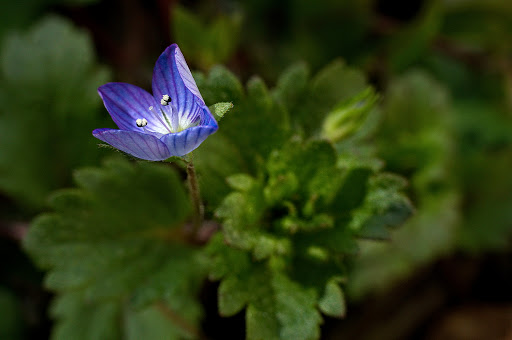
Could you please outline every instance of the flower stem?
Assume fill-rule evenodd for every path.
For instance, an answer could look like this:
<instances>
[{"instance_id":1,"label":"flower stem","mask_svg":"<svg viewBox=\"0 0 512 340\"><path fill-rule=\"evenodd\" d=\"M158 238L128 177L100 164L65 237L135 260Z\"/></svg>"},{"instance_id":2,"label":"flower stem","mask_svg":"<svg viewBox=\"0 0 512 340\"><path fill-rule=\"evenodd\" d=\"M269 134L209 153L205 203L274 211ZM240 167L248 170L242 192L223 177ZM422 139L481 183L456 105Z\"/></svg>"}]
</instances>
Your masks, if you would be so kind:
<instances>
[{"instance_id":1,"label":"flower stem","mask_svg":"<svg viewBox=\"0 0 512 340\"><path fill-rule=\"evenodd\" d=\"M204 207L201 200L199 186L195 169L192 158L190 154L190 160L186 162L187 179L189 187L190 196L194 206L193 235L195 235L201 226L203 222L204 216Z\"/></svg>"}]
</instances>

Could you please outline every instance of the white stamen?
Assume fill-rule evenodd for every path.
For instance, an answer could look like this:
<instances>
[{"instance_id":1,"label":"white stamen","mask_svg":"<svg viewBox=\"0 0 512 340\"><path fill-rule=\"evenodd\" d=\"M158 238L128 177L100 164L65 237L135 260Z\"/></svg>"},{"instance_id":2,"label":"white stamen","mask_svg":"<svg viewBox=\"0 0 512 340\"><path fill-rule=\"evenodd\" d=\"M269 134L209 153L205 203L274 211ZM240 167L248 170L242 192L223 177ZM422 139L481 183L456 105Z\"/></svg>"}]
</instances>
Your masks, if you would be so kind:
<instances>
[{"instance_id":1,"label":"white stamen","mask_svg":"<svg viewBox=\"0 0 512 340\"><path fill-rule=\"evenodd\" d=\"M136 120L136 125L139 127L145 127L148 123L146 119L144 118L140 119L140 118Z\"/></svg>"},{"instance_id":2,"label":"white stamen","mask_svg":"<svg viewBox=\"0 0 512 340\"><path fill-rule=\"evenodd\" d=\"M161 105L165 106L168 105L171 100L170 96L166 94L165 96L164 94L161 100Z\"/></svg>"}]
</instances>

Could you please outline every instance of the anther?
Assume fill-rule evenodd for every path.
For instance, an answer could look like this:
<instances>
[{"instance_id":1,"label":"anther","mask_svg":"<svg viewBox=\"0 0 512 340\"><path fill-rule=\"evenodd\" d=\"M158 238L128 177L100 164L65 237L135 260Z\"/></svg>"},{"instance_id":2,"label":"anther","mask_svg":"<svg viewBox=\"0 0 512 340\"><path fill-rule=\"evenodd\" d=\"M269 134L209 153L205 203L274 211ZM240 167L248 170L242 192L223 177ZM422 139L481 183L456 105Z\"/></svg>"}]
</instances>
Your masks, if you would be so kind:
<instances>
[{"instance_id":1,"label":"anther","mask_svg":"<svg viewBox=\"0 0 512 340\"><path fill-rule=\"evenodd\" d=\"M145 127L148 123L146 119L144 118L140 119L140 118L136 120L136 125L139 127Z\"/></svg>"},{"instance_id":2,"label":"anther","mask_svg":"<svg viewBox=\"0 0 512 340\"><path fill-rule=\"evenodd\" d=\"M169 95L163 95L162 99L161 100L161 105L166 106L171 102L171 99Z\"/></svg>"}]
</instances>

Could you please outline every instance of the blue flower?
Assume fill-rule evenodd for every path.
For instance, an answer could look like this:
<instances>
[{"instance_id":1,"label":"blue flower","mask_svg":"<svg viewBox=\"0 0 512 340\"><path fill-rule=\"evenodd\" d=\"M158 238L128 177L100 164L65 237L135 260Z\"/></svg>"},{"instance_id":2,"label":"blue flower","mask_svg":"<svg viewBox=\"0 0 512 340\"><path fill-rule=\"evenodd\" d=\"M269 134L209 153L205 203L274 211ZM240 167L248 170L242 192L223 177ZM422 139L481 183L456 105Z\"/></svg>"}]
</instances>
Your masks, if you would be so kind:
<instances>
[{"instance_id":1,"label":"blue flower","mask_svg":"<svg viewBox=\"0 0 512 340\"><path fill-rule=\"evenodd\" d=\"M101 86L98 90L106 108L119 129L98 128L92 132L93 136L128 154L141 159L156 161L163 160L173 156L183 156L194 150L210 135L218 129L217 123L203 100L182 53L177 45L173 44L166 49L160 56L155 65L152 82L153 95L138 87L127 83L109 83Z\"/></svg>"}]
</instances>

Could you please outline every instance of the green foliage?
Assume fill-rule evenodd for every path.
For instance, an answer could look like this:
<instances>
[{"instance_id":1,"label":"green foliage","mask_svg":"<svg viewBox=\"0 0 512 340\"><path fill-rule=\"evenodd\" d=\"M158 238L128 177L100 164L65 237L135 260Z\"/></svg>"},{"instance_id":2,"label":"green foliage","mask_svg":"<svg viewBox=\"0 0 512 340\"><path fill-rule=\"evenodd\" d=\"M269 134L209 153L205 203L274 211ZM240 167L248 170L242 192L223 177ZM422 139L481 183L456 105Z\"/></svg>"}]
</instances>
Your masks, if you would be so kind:
<instances>
[{"instance_id":1,"label":"green foliage","mask_svg":"<svg viewBox=\"0 0 512 340\"><path fill-rule=\"evenodd\" d=\"M175 315L186 324L196 325L201 314L201 308L195 298L205 272L197 250L187 245L183 225L191 210L187 195L177 175L169 166L146 163L131 164L126 161L114 159L106 162L103 168L85 168L76 172L75 177L78 188L59 191L52 196L51 202L54 212L41 215L34 222L24 242L24 247L38 266L48 271L45 280L46 287L58 293L52 314L59 321L53 335L53 339L139 339L142 333L146 339L176 338L190 331L168 314ZM121 318L128 321L121 324L117 321Z\"/></svg>"},{"instance_id":2,"label":"green foliage","mask_svg":"<svg viewBox=\"0 0 512 340\"><path fill-rule=\"evenodd\" d=\"M310 79L308 67L304 64L297 64L284 71L275 88L269 90L259 77L253 77L248 81L245 92L237 77L222 67L214 67L207 76L200 74L196 75L196 81L206 102L212 103L231 101L234 105L227 117L223 119L218 132L206 140L195 152L195 160L200 173L209 174L200 178L205 199L216 206L230 190L225 180L230 175L244 172L255 176L275 146L285 144L293 134L309 136L318 136L326 115L338 104L345 102L349 103L351 98L367 88L363 75L358 71L348 67L339 61L335 61ZM368 109L374 105L368 102Z\"/></svg>"},{"instance_id":3,"label":"green foliage","mask_svg":"<svg viewBox=\"0 0 512 340\"><path fill-rule=\"evenodd\" d=\"M332 145L326 141L312 140L306 141L296 136L269 154L262 170L255 177L247 174L238 174L228 177L227 182L233 189L215 212L223 223L223 234L211 243L208 250L212 258L211 273L213 279L222 279L219 291L219 310L222 315L232 315L246 307L247 339L315 339L319 338L320 312L341 318L345 312L343 292L339 286L340 278L346 274L347 259L357 251L356 238L387 235L387 228L399 225L410 215L412 207L402 192L405 182L399 177L375 173L371 169L355 162L350 163L338 158ZM226 244L234 249L226 249Z\"/></svg>"},{"instance_id":4,"label":"green foliage","mask_svg":"<svg viewBox=\"0 0 512 340\"><path fill-rule=\"evenodd\" d=\"M190 59L192 63L196 64L202 69L206 70L215 64L222 63L228 60L232 55L236 46L238 45L238 38L241 27L242 19L239 14L225 15L219 15L208 25L203 24L202 20L194 13L181 6L175 6L172 13L173 17L173 29L176 40L185 55Z\"/></svg>"},{"instance_id":5,"label":"green foliage","mask_svg":"<svg viewBox=\"0 0 512 340\"><path fill-rule=\"evenodd\" d=\"M336 139L355 133L375 108L377 96L366 84L361 73L336 61L311 78L306 65L299 63L286 70L279 79L275 88L269 90L259 77L251 77L244 93L238 83L223 68L214 68L208 76L201 75L196 78L206 101L215 102L227 99L226 92L234 95L234 109L222 121L218 132L206 141L195 153L196 164L202 176L202 189L208 201L216 206L215 215L222 222L222 234L215 236L208 246L211 278L221 281L219 289L219 313L230 317L245 308L248 339L318 339L322 313L336 318L345 315L345 299L340 284L347 274L347 266L358 250L357 241L360 237L388 238L388 229L400 225L412 212L412 206L404 195L405 181L399 177L379 172L378 161L371 157L365 158L347 151L339 154L330 140L320 139L322 127L328 126L337 133Z\"/></svg>"},{"instance_id":6,"label":"green foliage","mask_svg":"<svg viewBox=\"0 0 512 340\"><path fill-rule=\"evenodd\" d=\"M236 76L223 67L214 67L206 78L200 74L195 78L206 102L220 102L229 100L233 102L233 107L228 115L222 119L218 132L206 140L194 153L196 166L200 174L206 174L200 177L202 193L207 201L213 206L218 205L222 199L230 190L226 182L225 178L233 174L243 172L254 173L264 160L274 145L282 144L291 133L286 112L273 100L266 86L260 78L251 78L247 84L247 90L245 91Z\"/></svg>"},{"instance_id":7,"label":"green foliage","mask_svg":"<svg viewBox=\"0 0 512 340\"><path fill-rule=\"evenodd\" d=\"M27 33L13 33L5 40L1 50L0 80L4 85L0 91L0 99L2 106L0 113L0 143L4 146L0 152L0 189L16 199L26 207L34 209L40 208L49 192L68 183L70 170L75 166L93 163L99 154L90 133L99 124L96 112L100 105L99 97L96 92L96 88L108 79L106 70L96 64L92 45L88 36L83 32L78 30L65 20L57 17L49 17L39 23Z\"/></svg>"},{"instance_id":8,"label":"green foliage","mask_svg":"<svg viewBox=\"0 0 512 340\"><path fill-rule=\"evenodd\" d=\"M313 136L318 134L327 113L336 108L336 105L340 105L362 91L367 87L364 75L358 70L348 67L341 60L336 60L325 67L321 70L310 80L308 68L302 64L297 64L286 70L278 80L277 86L273 93L275 98L288 113L292 122L296 127L301 129L306 135Z\"/></svg>"},{"instance_id":9,"label":"green foliage","mask_svg":"<svg viewBox=\"0 0 512 340\"><path fill-rule=\"evenodd\" d=\"M386 288L397 280L408 275L418 266L438 258L455 247L457 227L460 221L460 194L453 177L453 165L454 153L452 123L454 118L454 113L446 90L426 73L418 71L412 71L394 80L384 97L383 116L377 140L379 146L378 153L385 161L389 170L410 177L412 195L415 199L416 213L398 230L393 234L392 241L388 243L365 242L362 244L361 255L355 262L352 280L348 281L350 294L354 298ZM380 195L390 196L381 190L375 190L374 204L377 208L383 201L379 200ZM376 237L387 236L384 230L378 231L371 228L366 230ZM400 217L400 202L396 201L397 206L390 211ZM384 181L393 180L400 186L401 180L383 177ZM380 217L378 223L384 223L388 219ZM371 209L369 216L379 216ZM364 208L360 213L365 217Z\"/></svg>"},{"instance_id":10,"label":"green foliage","mask_svg":"<svg viewBox=\"0 0 512 340\"><path fill-rule=\"evenodd\" d=\"M234 249L226 248L221 237L217 237L210 243L208 251L212 254L214 262L212 270L214 280L224 278L219 288L219 311L221 315L229 316L237 313L246 305L247 339L316 339L320 336L319 325L322 321L320 315L316 308L317 295L314 289L304 287L292 280L284 274L278 260L256 264L251 262L246 253Z\"/></svg>"}]
</instances>

